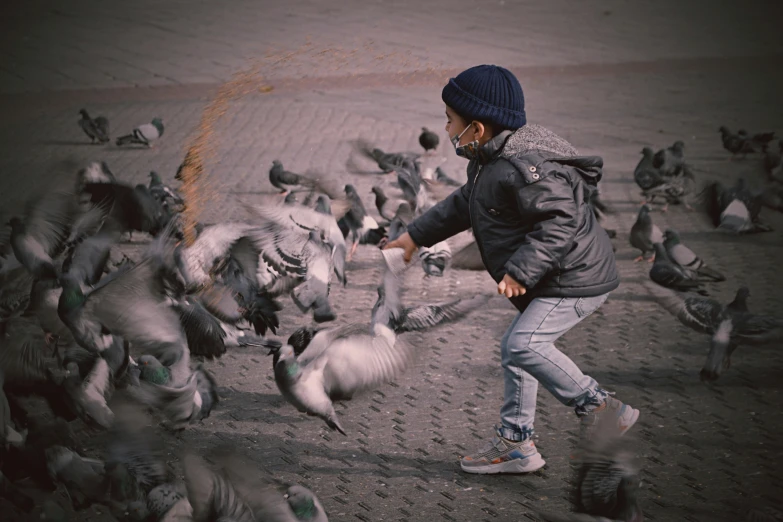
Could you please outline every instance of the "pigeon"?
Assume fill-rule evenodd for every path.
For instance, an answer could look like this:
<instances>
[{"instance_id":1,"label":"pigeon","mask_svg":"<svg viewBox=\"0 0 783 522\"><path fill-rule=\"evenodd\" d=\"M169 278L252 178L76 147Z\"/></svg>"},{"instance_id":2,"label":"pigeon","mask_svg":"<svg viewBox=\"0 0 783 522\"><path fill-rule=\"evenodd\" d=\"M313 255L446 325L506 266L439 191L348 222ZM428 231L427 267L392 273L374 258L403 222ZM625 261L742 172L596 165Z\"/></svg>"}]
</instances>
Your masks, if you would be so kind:
<instances>
[{"instance_id":1,"label":"pigeon","mask_svg":"<svg viewBox=\"0 0 783 522\"><path fill-rule=\"evenodd\" d=\"M319 223L330 223L331 217L307 209L307 218L299 216L299 211L292 213L289 206L254 205L245 205L246 209L257 219L262 221L254 237L263 256L264 263L279 274L284 274L295 283L291 296L302 312L313 310L313 317L316 322L332 321L336 317L328 299L331 277L334 267L333 254L335 247L325 229ZM306 219L313 219L310 223L304 222Z\"/></svg>"},{"instance_id":2,"label":"pigeon","mask_svg":"<svg viewBox=\"0 0 783 522\"><path fill-rule=\"evenodd\" d=\"M168 202L175 205L181 205L185 203L180 196L170 187L163 183L158 173L152 170L149 175L150 179L149 185L148 187L150 195L161 203Z\"/></svg>"},{"instance_id":3,"label":"pigeon","mask_svg":"<svg viewBox=\"0 0 783 522\"><path fill-rule=\"evenodd\" d=\"M419 250L419 256L426 276L442 277L445 270L451 258L451 250L447 241L442 241L430 247L421 247Z\"/></svg>"},{"instance_id":4,"label":"pigeon","mask_svg":"<svg viewBox=\"0 0 783 522\"><path fill-rule=\"evenodd\" d=\"M707 266L705 262L686 246L681 243L679 235L676 230L668 229L664 233L664 246L670 259L681 268L689 272L698 279L705 281L718 282L725 281L726 277L713 269Z\"/></svg>"},{"instance_id":5,"label":"pigeon","mask_svg":"<svg viewBox=\"0 0 783 522\"><path fill-rule=\"evenodd\" d=\"M757 149L764 150L768 148L769 144L775 139L775 132L763 132L761 133L757 133L752 136L750 140L756 150ZM743 130L738 132L744 132ZM743 133L746 135L748 133Z\"/></svg>"},{"instance_id":6,"label":"pigeon","mask_svg":"<svg viewBox=\"0 0 783 522\"><path fill-rule=\"evenodd\" d=\"M392 326L397 335L407 332L427 330L439 325L456 321L471 312L481 308L490 298L486 295L480 295L470 298L462 298L447 303L422 305L402 308L398 316L393 318Z\"/></svg>"},{"instance_id":7,"label":"pigeon","mask_svg":"<svg viewBox=\"0 0 783 522\"><path fill-rule=\"evenodd\" d=\"M321 192L333 199L337 199L339 195L335 189L326 186L322 180L313 178L285 170L282 164L279 160L274 160L269 172L269 179L271 184L280 190L280 195L285 196L290 192L308 191L309 192Z\"/></svg>"},{"instance_id":8,"label":"pigeon","mask_svg":"<svg viewBox=\"0 0 783 522\"><path fill-rule=\"evenodd\" d=\"M754 149L752 143L747 138L747 137L740 134L734 134L725 126L721 126L719 130L724 148L725 149L733 154L730 159L734 159L740 153L744 159L748 153L753 153Z\"/></svg>"},{"instance_id":9,"label":"pigeon","mask_svg":"<svg viewBox=\"0 0 783 522\"><path fill-rule=\"evenodd\" d=\"M665 182L660 170L653 166L655 153L650 147L644 147L642 151L643 156L637 165L634 170L634 179L638 186L645 192Z\"/></svg>"},{"instance_id":10,"label":"pigeon","mask_svg":"<svg viewBox=\"0 0 783 522\"><path fill-rule=\"evenodd\" d=\"M719 230L741 234L747 234L772 231L770 227L760 221L759 214L763 205L760 194L753 194L745 187L744 180L740 178L733 188L726 189L718 181L708 185L704 192L707 202L707 211L714 224Z\"/></svg>"},{"instance_id":11,"label":"pigeon","mask_svg":"<svg viewBox=\"0 0 783 522\"><path fill-rule=\"evenodd\" d=\"M351 205L349 209L341 220L343 225L348 231L346 238L352 244L346 256L346 261L351 261L354 254L358 246L367 233L371 231L380 229L378 223L368 215L361 199L353 185L347 184L345 187L345 193Z\"/></svg>"},{"instance_id":12,"label":"pigeon","mask_svg":"<svg viewBox=\"0 0 783 522\"><path fill-rule=\"evenodd\" d=\"M162 137L164 130L163 119L156 117L149 123L143 124L133 129L133 133L116 138L116 146L122 146L128 144L139 144L151 147L155 141Z\"/></svg>"},{"instance_id":13,"label":"pigeon","mask_svg":"<svg viewBox=\"0 0 783 522\"><path fill-rule=\"evenodd\" d=\"M72 222L77 212L76 200L73 195L61 192L47 193L42 198L28 202L24 220L14 216L9 223L11 227L10 243L16 258L31 274L40 279L57 278L57 271L53 257L58 254L66 239Z\"/></svg>"},{"instance_id":14,"label":"pigeon","mask_svg":"<svg viewBox=\"0 0 783 522\"><path fill-rule=\"evenodd\" d=\"M395 216L401 205L410 205L405 199L391 198L387 195L381 186L377 185L372 187L371 191L375 196L375 201L376 207L379 213L383 218L391 221Z\"/></svg>"},{"instance_id":15,"label":"pigeon","mask_svg":"<svg viewBox=\"0 0 783 522\"><path fill-rule=\"evenodd\" d=\"M667 148L659 150L653 157L652 167L658 169L663 176L675 176L679 175L684 164L684 142L680 141L676 141L673 145Z\"/></svg>"},{"instance_id":16,"label":"pigeon","mask_svg":"<svg viewBox=\"0 0 783 522\"><path fill-rule=\"evenodd\" d=\"M162 204L153 197L146 185L139 184L134 187L121 183L89 183L84 186L84 193L90 195L90 202L103 208L109 208L108 216L119 226L120 230L131 234L135 231L148 233L155 236L165 229L173 217Z\"/></svg>"},{"instance_id":17,"label":"pigeon","mask_svg":"<svg viewBox=\"0 0 783 522\"><path fill-rule=\"evenodd\" d=\"M118 181L105 161L101 162L96 161L88 164L83 168L79 170L77 180L77 191L81 192L85 184L92 183L114 183Z\"/></svg>"},{"instance_id":18,"label":"pigeon","mask_svg":"<svg viewBox=\"0 0 783 522\"><path fill-rule=\"evenodd\" d=\"M86 458L67 448L60 446L54 446L46 450L47 465L51 476L64 485L73 504L75 509L85 508L94 502L100 502L104 499L107 489L108 483L106 479L104 463L98 460Z\"/></svg>"},{"instance_id":19,"label":"pigeon","mask_svg":"<svg viewBox=\"0 0 783 522\"><path fill-rule=\"evenodd\" d=\"M486 269L482 259L481 253L477 242L473 240L453 255L451 265L452 269L457 269L477 271L482 271Z\"/></svg>"},{"instance_id":20,"label":"pigeon","mask_svg":"<svg viewBox=\"0 0 783 522\"><path fill-rule=\"evenodd\" d=\"M659 228L653 223L650 214L650 207L644 204L640 209L636 221L632 227L630 232L629 239L631 246L641 251L641 255L633 261L638 262L644 259L648 253L653 252L655 243L659 243L663 241L663 235ZM656 255L653 255L649 262L654 261Z\"/></svg>"},{"instance_id":21,"label":"pigeon","mask_svg":"<svg viewBox=\"0 0 783 522\"><path fill-rule=\"evenodd\" d=\"M458 187L462 186L465 183L455 180L447 175L439 165L435 170L435 181L447 186Z\"/></svg>"},{"instance_id":22,"label":"pigeon","mask_svg":"<svg viewBox=\"0 0 783 522\"><path fill-rule=\"evenodd\" d=\"M654 243L655 255L654 262L649 273L650 279L654 282L664 287L681 291L695 291L702 295L707 295L707 291L702 288L700 281L691 278L688 272L671 262L667 254L666 249L661 242Z\"/></svg>"},{"instance_id":23,"label":"pigeon","mask_svg":"<svg viewBox=\"0 0 783 522\"><path fill-rule=\"evenodd\" d=\"M353 142L354 148L361 154L370 159L376 162L380 170L387 174L393 172L400 166L406 163L411 163L420 157L419 154L410 152L402 153L387 153L378 148L374 148L368 142L361 140L357 140Z\"/></svg>"},{"instance_id":24,"label":"pigeon","mask_svg":"<svg viewBox=\"0 0 783 522\"><path fill-rule=\"evenodd\" d=\"M300 485L296 484L288 488L285 495L286 500L297 520L311 522L328 522L328 518L324 509L317 497L308 489Z\"/></svg>"},{"instance_id":25,"label":"pigeon","mask_svg":"<svg viewBox=\"0 0 783 522\"><path fill-rule=\"evenodd\" d=\"M82 109L79 111L81 118L78 122L80 127L91 140L93 144L97 142L100 143L106 143L110 141L109 130L109 122L107 118L103 116L99 116L94 119L90 117L86 109Z\"/></svg>"},{"instance_id":26,"label":"pigeon","mask_svg":"<svg viewBox=\"0 0 783 522\"><path fill-rule=\"evenodd\" d=\"M542 520L550 522L607 522L611 521L626 522L643 522L644 518L638 495L640 483L639 471L627 442L616 433L616 424L605 418L589 440L583 440L577 453L576 504L578 513L563 515L539 513Z\"/></svg>"},{"instance_id":27,"label":"pigeon","mask_svg":"<svg viewBox=\"0 0 783 522\"><path fill-rule=\"evenodd\" d=\"M684 203L685 207L690 210L692 209L689 201L689 197L692 193L695 186L695 177L693 172L687 164L682 164L679 175L672 177L666 177L662 183L644 192L645 197L649 202L653 202L658 197L663 197L667 203L661 210L666 213L669 204L677 204Z\"/></svg>"},{"instance_id":28,"label":"pigeon","mask_svg":"<svg viewBox=\"0 0 783 522\"><path fill-rule=\"evenodd\" d=\"M385 261L385 268L379 297L374 307L370 326L356 323L317 331L301 354L297 356L293 346L288 344L277 347L270 346L270 353L274 353L273 366L276 383L284 398L299 410L319 417L332 429L346 434L335 413L333 401L350 399L357 393L375 388L395 378L412 365L416 352L413 347L397 338L393 328L394 321L400 314L398 270L406 270L401 249L383 250L385 259L396 254L400 258L395 261Z\"/></svg>"},{"instance_id":29,"label":"pigeon","mask_svg":"<svg viewBox=\"0 0 783 522\"><path fill-rule=\"evenodd\" d=\"M425 127L422 127L422 131L419 137L419 143L425 151L425 153L429 153L436 150L439 144L439 138L437 134L431 131Z\"/></svg>"}]
</instances>

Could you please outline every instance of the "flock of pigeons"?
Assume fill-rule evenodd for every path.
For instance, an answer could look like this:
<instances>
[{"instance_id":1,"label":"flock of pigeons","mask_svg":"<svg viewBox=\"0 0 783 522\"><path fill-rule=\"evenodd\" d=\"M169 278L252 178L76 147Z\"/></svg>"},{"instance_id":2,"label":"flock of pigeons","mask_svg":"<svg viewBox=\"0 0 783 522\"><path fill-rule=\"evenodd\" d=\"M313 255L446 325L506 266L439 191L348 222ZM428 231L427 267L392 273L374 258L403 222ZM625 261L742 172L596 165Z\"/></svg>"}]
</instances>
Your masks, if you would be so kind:
<instances>
[{"instance_id":1,"label":"flock of pigeons","mask_svg":"<svg viewBox=\"0 0 783 522\"><path fill-rule=\"evenodd\" d=\"M434 188L421 179L414 160L403 191L413 197L393 210L390 221L382 226L368 216L355 189L349 185L336 192L326 183L286 171L275 161L269 178L287 197L269 196L259 203L244 203L246 221L196 225L196 240L186 246L180 214L186 202L153 171L148 185L123 183L103 161L79 167L63 163L62 172L76 177L73 191L37 194L28 201L24 214L12 217L0 233L0 382L1 494L24 511L33 510L33 501L14 484L26 478L47 489L62 483L77 509L95 503L107 505L118 518L137 520L328 520L316 497L306 489L295 485L285 495L237 464L241 459L229 452L211 459L219 466L210 466L188 449L183 450L184 482L175 481L163 462L160 440L151 426L158 424L174 431L205 419L218 404L217 382L204 363L237 346L260 348L272 355L272 371L282 396L298 410L323 420L329 428L347 434L334 409L333 401L343 401L392 381L412 366L421 351L398 336L452 321L478 308L489 298L486 294L442 304L405 307L400 299L401 275L407 268L400 249L384 251L376 303L367 320L333 328L324 325L337 317L329 297L333 278L346 285L346 262L361 243L380 245L405 231L405 222L432 205ZM107 433L102 461L79 454L68 424L77 418L89 429ZM278 314L287 295L303 314L312 314L313 325L294 330L285 343L267 337L281 329ZM151 238L138 260L123 254L121 246L136 233ZM96 142L107 142L108 123L98 118L88 125L85 110L79 125L89 134L100 128ZM39 426L29 411L43 401L57 421ZM151 130L142 125L132 133L133 140L149 140ZM437 254L423 259L425 267L438 266ZM45 507L55 513L56 505L50 502Z\"/></svg>"},{"instance_id":2,"label":"flock of pigeons","mask_svg":"<svg viewBox=\"0 0 783 522\"><path fill-rule=\"evenodd\" d=\"M254 204L244 203L245 221L196 225L196 241L185 245L180 214L186 202L153 171L148 185L123 183L101 162L63 169L77 175L74 191L41 194L29 200L24 216L14 216L0 235L0 439L0 494L25 512L35 505L14 483L27 478L46 490L63 485L76 510L94 503L107 505L118 520L268 521L327 521L325 510L312 492L295 484L284 493L230 449L215 451L208 463L189 448L182 449L183 481L177 480L165 464L162 440L153 425L177 430L208 417L219 402L216 380L203 361L221 357L230 347L258 347L272 355L272 371L281 395L299 411L320 418L329 428L347 434L333 405L392 381L412 366L423 349L407 343L401 333L424 330L459 318L480 307L489 297L481 295L442 304L405 307L400 298L402 273L408 268L399 249L383 250L376 304L366 321L335 327L323 325L337 318L329 293L333 280L347 285L347 266L360 244L382 246L404 232L408 223L460 185L442 171L438 136L424 128L419 140L424 152L387 153L363 141L354 142L354 151L389 175L371 189L381 222L370 217L354 185L337 186L316 172L294 173L275 160L268 180L281 193ZM660 233L645 204L632 231L631 243L645 255L655 252L650 288L662 304L686 325L713 336L711 351L701 377L714 380L738 344L761 344L780 337L782 320L748 312L746 288L727 306L700 295L683 297L667 290L703 291L702 284L726 279L681 243L675 230ZM546 520L643 520L636 494L638 472L615 434L605 432L583 444L576 490L582 515L540 515ZM648 200L690 205L694 181L681 141L655 154L648 148L634 175ZM727 190L714 183L705 193L719 228L741 232L760 231L757 206L768 201L741 186ZM419 252L427 276L442 276L447 267L482 269L473 243L452 257L447 241ZM106 435L100 460L79 454L68 423L76 419ZM266 336L282 327L277 316L287 295L301 312L312 316L314 325L295 329L284 343ZM723 131L735 154L747 154L756 143L764 143L766 163L774 183L783 182L779 149L776 162L764 136L731 135ZM157 118L115 141L149 146L164 133L162 121ZM110 142L108 119L91 117L83 110L78 124L95 144ZM135 232L151 237L140 259L131 259L118 247ZM27 412L35 400L47 403L56 421L42 424ZM43 519L61 519L58 506L49 500L43 507ZM592 208L600 220L609 210L596 196ZM351 156L348 166L353 173L364 173ZM180 169L193 158L190 151Z\"/></svg>"},{"instance_id":3,"label":"flock of pigeons","mask_svg":"<svg viewBox=\"0 0 783 522\"><path fill-rule=\"evenodd\" d=\"M661 304L685 325L694 330L711 336L710 352L700 374L702 381L715 381L722 371L730 367L732 352L740 345L762 345L780 342L783 337L783 318L751 313L746 302L750 294L747 287L738 288L734 301L726 305L708 297L705 284L724 282L726 278L683 243L677 231L672 229L661 231L653 222L651 212L655 197L665 200L664 212L669 204L682 204L692 210L691 203L697 203L705 210L716 229L727 233L744 234L767 232L773 230L759 218L763 206L783 212L783 163L781 159L783 140L773 145L774 133L761 133L750 137L743 129L734 135L725 127L720 128L724 148L732 153L732 159L754 152L761 152L767 177L765 187L754 191L747 187L744 179L738 179L733 187L727 188L715 181L695 194L695 180L691 167L685 162L683 141L675 142L671 147L655 152L646 147L642 150L643 157L634 171L634 178L645 198L629 236L630 244L641 253L636 262L648 258L653 263L648 276L655 285L647 284L648 288Z\"/></svg>"}]
</instances>

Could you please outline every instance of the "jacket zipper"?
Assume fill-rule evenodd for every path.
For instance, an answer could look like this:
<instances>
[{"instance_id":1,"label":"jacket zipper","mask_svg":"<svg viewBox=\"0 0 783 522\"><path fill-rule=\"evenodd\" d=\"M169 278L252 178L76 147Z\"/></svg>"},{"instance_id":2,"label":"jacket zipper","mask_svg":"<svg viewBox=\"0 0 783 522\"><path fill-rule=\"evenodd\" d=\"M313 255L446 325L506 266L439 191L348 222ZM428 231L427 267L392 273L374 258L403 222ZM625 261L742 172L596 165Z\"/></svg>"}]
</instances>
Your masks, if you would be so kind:
<instances>
[{"instance_id":1,"label":"jacket zipper","mask_svg":"<svg viewBox=\"0 0 783 522\"><path fill-rule=\"evenodd\" d=\"M473 187L471 191L469 202L469 212L472 212L474 204L477 185L483 166L479 163L477 173L474 179L474 183ZM488 265L486 261L485 254L478 237L476 228L474 225L473 229L476 242L481 258L485 268L489 269Z\"/></svg>"}]
</instances>

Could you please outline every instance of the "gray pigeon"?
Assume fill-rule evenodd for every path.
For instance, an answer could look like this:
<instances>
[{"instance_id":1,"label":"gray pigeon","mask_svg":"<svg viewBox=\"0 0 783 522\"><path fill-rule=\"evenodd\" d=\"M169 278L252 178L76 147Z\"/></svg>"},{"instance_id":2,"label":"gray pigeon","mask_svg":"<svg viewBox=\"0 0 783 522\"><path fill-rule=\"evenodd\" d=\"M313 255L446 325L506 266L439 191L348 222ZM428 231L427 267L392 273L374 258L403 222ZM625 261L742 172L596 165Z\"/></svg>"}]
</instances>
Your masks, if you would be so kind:
<instances>
[{"instance_id":1,"label":"gray pigeon","mask_svg":"<svg viewBox=\"0 0 783 522\"><path fill-rule=\"evenodd\" d=\"M93 459L86 458L67 448L60 446L52 446L46 450L47 467L51 476L64 485L75 508L79 509L88 506L94 502L102 502L106 493L108 484L105 475L105 471L103 462Z\"/></svg>"},{"instance_id":2,"label":"gray pigeon","mask_svg":"<svg viewBox=\"0 0 783 522\"><path fill-rule=\"evenodd\" d=\"M655 254L654 262L648 275L652 281L664 287L680 291L695 291L700 294L707 295L707 291L702 288L700 281L691 278L688 272L671 262L663 244L659 242L654 244Z\"/></svg>"},{"instance_id":3,"label":"gray pigeon","mask_svg":"<svg viewBox=\"0 0 783 522\"><path fill-rule=\"evenodd\" d=\"M654 244L659 243L663 241L663 235L659 228L653 223L650 214L650 207L644 204L640 209L636 221L632 227L630 232L629 239L631 246L641 251L641 255L633 261L636 262L643 260L648 253L654 252ZM650 262L654 261L655 255L650 260Z\"/></svg>"},{"instance_id":4,"label":"gray pigeon","mask_svg":"<svg viewBox=\"0 0 783 522\"><path fill-rule=\"evenodd\" d=\"M274 160L269 172L269 177L270 183L281 191L281 195L284 196L291 192L305 191L310 192L321 192L333 199L338 199L339 195L338 191L334 187L327 186L324 180L295 173L285 170L282 164L279 160Z\"/></svg>"},{"instance_id":5,"label":"gray pigeon","mask_svg":"<svg viewBox=\"0 0 783 522\"><path fill-rule=\"evenodd\" d=\"M652 166L657 169L665 176L675 176L679 175L684 165L684 142L680 141L676 141L671 147L659 150L654 156Z\"/></svg>"},{"instance_id":6,"label":"gray pigeon","mask_svg":"<svg viewBox=\"0 0 783 522\"><path fill-rule=\"evenodd\" d=\"M148 188L151 195L157 200L162 203L168 203L171 205L182 205L185 203L180 196L170 187L162 182L162 180L157 172L151 171L149 175L150 180Z\"/></svg>"},{"instance_id":7,"label":"gray pigeon","mask_svg":"<svg viewBox=\"0 0 783 522\"><path fill-rule=\"evenodd\" d=\"M704 191L707 204L707 211L714 224L719 230L739 234L748 234L773 231L770 227L761 222L759 215L763 205L761 194L752 192L746 188L744 180L740 178L732 188L726 189L718 182L711 183Z\"/></svg>"},{"instance_id":8,"label":"gray pigeon","mask_svg":"<svg viewBox=\"0 0 783 522\"><path fill-rule=\"evenodd\" d=\"M90 117L88 113L84 108L79 111L81 118L78 122L80 127L92 141L92 143L106 143L110 141L109 130L109 122L107 118L103 116L99 116L94 119Z\"/></svg>"},{"instance_id":9,"label":"gray pigeon","mask_svg":"<svg viewBox=\"0 0 783 522\"><path fill-rule=\"evenodd\" d=\"M285 497L293 513L299 521L314 522L329 522L324 509L317 497L308 489L300 485L292 485L287 489Z\"/></svg>"},{"instance_id":10,"label":"gray pigeon","mask_svg":"<svg viewBox=\"0 0 783 522\"><path fill-rule=\"evenodd\" d=\"M634 179L639 187L645 192L659 185L663 184L665 180L659 170L653 166L653 162L655 153L650 147L644 147L642 151L643 156L635 168L634 173Z\"/></svg>"},{"instance_id":11,"label":"gray pigeon","mask_svg":"<svg viewBox=\"0 0 783 522\"><path fill-rule=\"evenodd\" d=\"M47 194L39 199L28 202L25 218L21 219L17 217L12 218L9 223L11 227L10 243L16 258L31 274L40 279L48 279L57 277L57 271L53 259L59 252L68 235L71 224L77 212L76 199L72 194L54 192Z\"/></svg>"},{"instance_id":12,"label":"gray pigeon","mask_svg":"<svg viewBox=\"0 0 783 522\"><path fill-rule=\"evenodd\" d=\"M419 250L419 255L425 274L428 276L442 277L451 259L451 249L447 241L442 241L430 247L421 247Z\"/></svg>"},{"instance_id":13,"label":"gray pigeon","mask_svg":"<svg viewBox=\"0 0 783 522\"><path fill-rule=\"evenodd\" d=\"M133 133L116 138L116 146L122 146L128 144L139 144L151 147L155 141L162 137L164 130L163 119L156 117L149 123L143 124L133 129Z\"/></svg>"},{"instance_id":14,"label":"gray pigeon","mask_svg":"<svg viewBox=\"0 0 783 522\"><path fill-rule=\"evenodd\" d=\"M375 388L393 379L412 365L416 351L412 346L397 339L393 328L395 319L400 313L398 270L404 270L406 266L402 259L402 249L384 250L384 259L398 254L399 260L386 262L379 298L373 310L372 323L368 331L367 325L353 324L319 331L312 338L304 351L297 357L293 346L286 344L276 349L272 348L275 380L284 398L299 410L323 419L330 428L346 434L335 413L333 401L350 399L357 393Z\"/></svg>"},{"instance_id":15,"label":"gray pigeon","mask_svg":"<svg viewBox=\"0 0 783 522\"><path fill-rule=\"evenodd\" d=\"M385 173L389 173L394 172L397 168L406 163L414 161L420 157L420 154L411 152L401 153L387 153L378 148L374 148L371 144L363 140L357 140L353 142L354 149L364 156L376 162L381 171Z\"/></svg>"},{"instance_id":16,"label":"gray pigeon","mask_svg":"<svg viewBox=\"0 0 783 522\"><path fill-rule=\"evenodd\" d=\"M667 202L661 211L666 213L669 204L684 204L687 210L692 210L690 203L690 197L694 190L696 183L694 174L688 165L683 164L681 169L678 175L664 178L664 182L644 192L646 198L650 203L654 202L656 198L662 198Z\"/></svg>"},{"instance_id":17,"label":"gray pigeon","mask_svg":"<svg viewBox=\"0 0 783 522\"><path fill-rule=\"evenodd\" d=\"M419 137L419 143L427 154L436 150L439 144L439 136L435 133L425 127L422 127L422 131Z\"/></svg>"},{"instance_id":18,"label":"gray pigeon","mask_svg":"<svg viewBox=\"0 0 783 522\"><path fill-rule=\"evenodd\" d=\"M408 205L408 202L402 199L396 198L389 198L381 186L377 185L372 187L371 191L375 196L375 201L376 207L382 218L392 221L397 213L401 205Z\"/></svg>"},{"instance_id":19,"label":"gray pigeon","mask_svg":"<svg viewBox=\"0 0 783 522\"><path fill-rule=\"evenodd\" d=\"M725 281L725 276L713 269L707 266L705 262L686 246L681 241L678 232L668 228L664 233L664 245L668 255L671 260L685 270L696 276L697 279L701 279L705 281L718 282Z\"/></svg>"}]
</instances>

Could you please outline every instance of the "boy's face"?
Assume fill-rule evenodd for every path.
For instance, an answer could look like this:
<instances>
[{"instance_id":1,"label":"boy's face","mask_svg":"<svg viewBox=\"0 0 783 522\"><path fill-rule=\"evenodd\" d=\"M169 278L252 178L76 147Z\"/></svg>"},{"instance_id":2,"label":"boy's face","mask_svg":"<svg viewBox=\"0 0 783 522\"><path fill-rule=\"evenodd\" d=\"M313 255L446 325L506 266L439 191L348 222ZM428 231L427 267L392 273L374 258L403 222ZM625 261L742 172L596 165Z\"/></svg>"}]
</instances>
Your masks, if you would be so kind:
<instances>
[{"instance_id":1,"label":"boy's face","mask_svg":"<svg viewBox=\"0 0 783 522\"><path fill-rule=\"evenodd\" d=\"M449 137L451 138L462 133L471 122L467 122L448 106L446 106L446 110L445 112L447 120L445 129ZM475 132L473 130L469 130L463 134L457 145L464 145L476 139L474 136Z\"/></svg>"}]
</instances>

